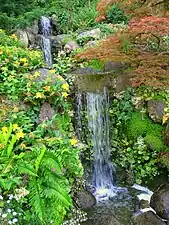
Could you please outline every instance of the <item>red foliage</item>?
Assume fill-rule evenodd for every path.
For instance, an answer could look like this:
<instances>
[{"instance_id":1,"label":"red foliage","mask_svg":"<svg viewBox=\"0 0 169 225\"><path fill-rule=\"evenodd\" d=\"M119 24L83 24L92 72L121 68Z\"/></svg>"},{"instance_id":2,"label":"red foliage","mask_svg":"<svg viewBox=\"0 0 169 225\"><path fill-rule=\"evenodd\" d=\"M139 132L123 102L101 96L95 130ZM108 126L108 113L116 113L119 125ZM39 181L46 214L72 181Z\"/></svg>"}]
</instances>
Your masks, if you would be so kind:
<instances>
[{"instance_id":1,"label":"red foliage","mask_svg":"<svg viewBox=\"0 0 169 225\"><path fill-rule=\"evenodd\" d=\"M132 35L137 35L143 33L145 34L150 33L159 36L164 35L168 35L169 33L169 18L153 16L147 16L140 19L135 18L131 20L131 21L129 24L129 31L131 34Z\"/></svg>"},{"instance_id":2,"label":"red foliage","mask_svg":"<svg viewBox=\"0 0 169 225\"><path fill-rule=\"evenodd\" d=\"M77 55L76 59L81 61L86 60L98 59L105 62L110 61L122 62L126 62L131 65L131 70L128 72L132 82L133 86L137 87L143 84L148 86L159 87L165 87L169 88L169 52L150 51L147 47L147 40L155 41L156 44L160 46L162 44L161 37L165 35L169 35L169 17L165 17L164 15L167 15L167 11L162 10L161 8L157 10L157 5L159 8L158 0L144 0L140 1L136 0L101 0L98 4L97 9L99 13L98 21L103 19L106 12L111 4L116 3L120 4L121 8L125 9L126 12L131 12L134 16L132 20L130 21L128 29L123 32L107 38L101 42L99 46L89 49L84 52ZM126 50L123 45L125 40L129 40L127 42ZM155 11L158 15L152 15ZM135 6L133 11L133 3ZM154 7L156 8L154 11Z\"/></svg>"}]
</instances>

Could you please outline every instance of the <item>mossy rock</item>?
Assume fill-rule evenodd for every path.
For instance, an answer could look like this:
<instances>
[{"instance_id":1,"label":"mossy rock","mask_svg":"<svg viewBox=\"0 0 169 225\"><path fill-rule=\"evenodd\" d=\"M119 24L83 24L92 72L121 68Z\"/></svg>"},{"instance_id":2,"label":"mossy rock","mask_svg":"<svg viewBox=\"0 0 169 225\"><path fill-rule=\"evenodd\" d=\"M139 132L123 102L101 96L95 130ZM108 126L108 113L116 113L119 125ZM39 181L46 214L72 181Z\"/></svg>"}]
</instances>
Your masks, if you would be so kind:
<instances>
[{"instance_id":1,"label":"mossy rock","mask_svg":"<svg viewBox=\"0 0 169 225\"><path fill-rule=\"evenodd\" d=\"M159 152L164 149L164 144L161 137L160 139L158 136L154 136L154 134L148 134L144 139L147 144L150 148L150 149L159 151Z\"/></svg>"},{"instance_id":2,"label":"mossy rock","mask_svg":"<svg viewBox=\"0 0 169 225\"><path fill-rule=\"evenodd\" d=\"M163 129L161 125L159 124L154 124L151 120L147 115L143 115L139 112L133 112L130 120L127 125L127 134L130 139L136 139L140 136L146 137L149 134L151 134L157 137L162 136L162 129Z\"/></svg>"},{"instance_id":3,"label":"mossy rock","mask_svg":"<svg viewBox=\"0 0 169 225\"><path fill-rule=\"evenodd\" d=\"M159 124L154 124L150 118L146 115L143 116L140 112L136 112L132 113L132 116L126 127L126 129L127 135L130 140L135 140L140 136L142 136L146 142L149 147L153 150L155 150L159 151L166 147L165 146L162 139L162 133L163 127Z\"/></svg>"}]
</instances>

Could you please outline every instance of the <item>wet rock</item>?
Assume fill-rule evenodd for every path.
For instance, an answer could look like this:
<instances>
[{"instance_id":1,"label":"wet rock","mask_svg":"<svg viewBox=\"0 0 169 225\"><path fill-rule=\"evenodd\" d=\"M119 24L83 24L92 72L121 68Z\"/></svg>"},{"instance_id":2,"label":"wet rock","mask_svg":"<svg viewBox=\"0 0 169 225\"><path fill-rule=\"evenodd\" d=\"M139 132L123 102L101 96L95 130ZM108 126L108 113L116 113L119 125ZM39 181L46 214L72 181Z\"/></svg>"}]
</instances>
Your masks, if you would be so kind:
<instances>
[{"instance_id":1,"label":"wet rock","mask_svg":"<svg viewBox=\"0 0 169 225\"><path fill-rule=\"evenodd\" d=\"M149 100L147 105L148 107L148 113L151 119L155 122L159 122L161 123L164 113L165 114L164 110L167 106L165 102L162 100Z\"/></svg>"},{"instance_id":2,"label":"wet rock","mask_svg":"<svg viewBox=\"0 0 169 225\"><path fill-rule=\"evenodd\" d=\"M52 118L55 114L55 110L53 109L49 103L46 102L41 106L39 118L39 123L41 123L45 121L49 121L48 120L52 119Z\"/></svg>"},{"instance_id":3,"label":"wet rock","mask_svg":"<svg viewBox=\"0 0 169 225\"><path fill-rule=\"evenodd\" d=\"M148 207L150 207L149 202L150 201L144 200L142 199L139 204L140 209L150 208Z\"/></svg>"},{"instance_id":4,"label":"wet rock","mask_svg":"<svg viewBox=\"0 0 169 225\"><path fill-rule=\"evenodd\" d=\"M67 53L71 53L71 52L76 50L77 49L81 47L78 45L76 41L68 41L64 47L64 51Z\"/></svg>"},{"instance_id":5,"label":"wet rock","mask_svg":"<svg viewBox=\"0 0 169 225\"><path fill-rule=\"evenodd\" d=\"M161 220L154 212L150 211L146 212L137 216L135 219L135 220L137 224L138 225L166 225L166 223Z\"/></svg>"},{"instance_id":6,"label":"wet rock","mask_svg":"<svg viewBox=\"0 0 169 225\"><path fill-rule=\"evenodd\" d=\"M100 39L101 35L101 30L98 28L94 29L89 31L83 32L78 35L77 40L80 39L81 39L84 38L82 39L89 38L96 39Z\"/></svg>"},{"instance_id":7,"label":"wet rock","mask_svg":"<svg viewBox=\"0 0 169 225\"><path fill-rule=\"evenodd\" d=\"M156 190L155 191L151 198L150 205L156 212L161 218L168 219L169 221L169 184L164 184L162 185Z\"/></svg>"},{"instance_id":8,"label":"wet rock","mask_svg":"<svg viewBox=\"0 0 169 225\"><path fill-rule=\"evenodd\" d=\"M127 65L124 64L120 62L107 62L106 64L105 62L104 68L104 72L109 72L119 69L127 69Z\"/></svg>"},{"instance_id":9,"label":"wet rock","mask_svg":"<svg viewBox=\"0 0 169 225\"><path fill-rule=\"evenodd\" d=\"M85 190L78 192L77 195L77 199L79 206L81 209L85 209L93 207L96 203L96 199L95 198L89 191Z\"/></svg>"},{"instance_id":10,"label":"wet rock","mask_svg":"<svg viewBox=\"0 0 169 225\"><path fill-rule=\"evenodd\" d=\"M57 53L62 49L62 45L60 41L58 40L57 36L50 36L49 38L51 43L51 47L52 53Z\"/></svg>"},{"instance_id":11,"label":"wet rock","mask_svg":"<svg viewBox=\"0 0 169 225\"><path fill-rule=\"evenodd\" d=\"M27 48L29 43L27 32L24 30L18 30L17 29L16 34L21 43L23 47Z\"/></svg>"}]
</instances>

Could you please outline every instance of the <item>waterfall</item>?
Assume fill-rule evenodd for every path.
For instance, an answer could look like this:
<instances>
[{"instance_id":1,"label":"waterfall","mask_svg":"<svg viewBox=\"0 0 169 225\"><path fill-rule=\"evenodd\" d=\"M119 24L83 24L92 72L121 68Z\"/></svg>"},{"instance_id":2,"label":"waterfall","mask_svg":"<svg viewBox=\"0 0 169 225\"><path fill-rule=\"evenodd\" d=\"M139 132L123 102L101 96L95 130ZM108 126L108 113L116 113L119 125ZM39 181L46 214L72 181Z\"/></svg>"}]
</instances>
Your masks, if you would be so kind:
<instances>
[{"instance_id":1,"label":"waterfall","mask_svg":"<svg viewBox=\"0 0 169 225\"><path fill-rule=\"evenodd\" d=\"M78 138L81 140L83 139L82 136L84 131L84 127L82 125L86 119L82 113L82 109L86 109L87 117L87 125L89 133L88 137L91 143L92 147L91 151L93 156L92 168L91 181L92 190L98 202L114 197L117 193L122 192L126 192L128 189L117 187L115 184L115 169L113 164L110 159L111 153L110 138L109 129L110 131L109 122L109 95L106 87L100 92L96 91L95 93L91 92L87 92L85 95L79 92L76 96L77 106L77 125L76 130Z\"/></svg>"},{"instance_id":2,"label":"waterfall","mask_svg":"<svg viewBox=\"0 0 169 225\"><path fill-rule=\"evenodd\" d=\"M82 109L83 111L82 99L83 95L82 97L82 93L78 93L76 94L77 108L77 120L76 131L78 139L80 140L82 139L81 135L82 131Z\"/></svg>"},{"instance_id":3,"label":"waterfall","mask_svg":"<svg viewBox=\"0 0 169 225\"><path fill-rule=\"evenodd\" d=\"M51 47L51 43L49 37L52 33L52 31L51 22L49 18L42 16L40 22L41 26L42 40L42 51L43 49L45 61L48 67L50 67L52 64L52 60Z\"/></svg>"},{"instance_id":4,"label":"waterfall","mask_svg":"<svg viewBox=\"0 0 169 225\"><path fill-rule=\"evenodd\" d=\"M113 165L110 160L110 154L109 131L109 99L107 90L104 87L103 93L86 93L87 107L88 127L91 135L91 139L93 148L93 156L94 160L92 180L92 184L95 189L95 194L97 198L97 196L108 197L111 194L112 197L113 193L111 190L115 189L114 188L115 181L114 176L115 170Z\"/></svg>"}]
</instances>

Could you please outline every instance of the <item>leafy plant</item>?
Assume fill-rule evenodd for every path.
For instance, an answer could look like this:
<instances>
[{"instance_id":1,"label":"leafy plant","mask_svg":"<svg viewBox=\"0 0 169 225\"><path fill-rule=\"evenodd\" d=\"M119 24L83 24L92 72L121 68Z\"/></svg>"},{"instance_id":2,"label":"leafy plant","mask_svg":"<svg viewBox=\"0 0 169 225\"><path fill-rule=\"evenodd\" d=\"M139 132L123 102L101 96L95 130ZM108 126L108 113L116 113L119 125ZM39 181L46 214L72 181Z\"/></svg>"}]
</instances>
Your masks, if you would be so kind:
<instances>
[{"instance_id":1,"label":"leafy plant","mask_svg":"<svg viewBox=\"0 0 169 225\"><path fill-rule=\"evenodd\" d=\"M127 14L126 16L124 12L124 11L121 10L117 5L113 5L113 7L112 5L106 15L106 18L109 23L118 24L118 23L122 23L127 24L129 19L128 18Z\"/></svg>"}]
</instances>

